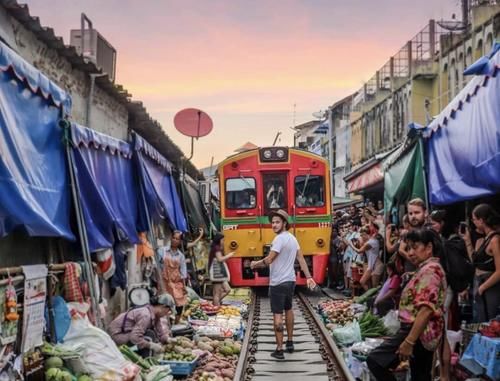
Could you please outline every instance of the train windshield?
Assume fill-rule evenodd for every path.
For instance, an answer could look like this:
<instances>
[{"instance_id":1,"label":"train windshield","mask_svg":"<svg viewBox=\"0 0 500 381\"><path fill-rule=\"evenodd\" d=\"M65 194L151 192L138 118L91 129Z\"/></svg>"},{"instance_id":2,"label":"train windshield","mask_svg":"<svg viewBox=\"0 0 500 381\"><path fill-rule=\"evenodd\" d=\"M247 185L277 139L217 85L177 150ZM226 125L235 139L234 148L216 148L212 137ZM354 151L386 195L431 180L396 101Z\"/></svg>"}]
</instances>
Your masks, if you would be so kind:
<instances>
[{"instance_id":1,"label":"train windshield","mask_svg":"<svg viewBox=\"0 0 500 381\"><path fill-rule=\"evenodd\" d=\"M271 174L264 174L263 179L265 202L265 210L267 214L269 210L277 209L287 209L287 193L286 178L286 174L282 173L273 173Z\"/></svg>"},{"instance_id":2,"label":"train windshield","mask_svg":"<svg viewBox=\"0 0 500 381\"><path fill-rule=\"evenodd\" d=\"M241 177L239 178L231 178L226 180L226 207L229 209L244 209L255 208L256 204L256 182L254 178L246 177Z\"/></svg>"},{"instance_id":3,"label":"train windshield","mask_svg":"<svg viewBox=\"0 0 500 381\"><path fill-rule=\"evenodd\" d=\"M305 176L297 176L295 179L295 202L298 207L321 207L325 205L324 177L316 175L307 175Z\"/></svg>"}]
</instances>

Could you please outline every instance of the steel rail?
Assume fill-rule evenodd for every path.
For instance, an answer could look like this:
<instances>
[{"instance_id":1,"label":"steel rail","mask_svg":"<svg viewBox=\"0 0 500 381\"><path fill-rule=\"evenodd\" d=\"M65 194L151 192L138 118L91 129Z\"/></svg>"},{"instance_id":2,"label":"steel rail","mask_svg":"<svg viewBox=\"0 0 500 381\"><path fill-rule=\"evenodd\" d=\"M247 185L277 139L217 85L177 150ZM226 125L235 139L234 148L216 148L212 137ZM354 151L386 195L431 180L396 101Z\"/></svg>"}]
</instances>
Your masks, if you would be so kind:
<instances>
[{"instance_id":1,"label":"steel rail","mask_svg":"<svg viewBox=\"0 0 500 381\"><path fill-rule=\"evenodd\" d=\"M248 365L248 359L249 355L250 343L252 336L253 327L254 327L255 310L257 299L256 293L252 292L251 302L249 307L247 322L246 327L239 358L233 379L233 381L243 381L245 378Z\"/></svg>"},{"instance_id":2,"label":"steel rail","mask_svg":"<svg viewBox=\"0 0 500 381\"><path fill-rule=\"evenodd\" d=\"M328 353L328 357L335 362L336 368L338 370L343 374L337 375L336 374L334 379L350 381L356 381L347 367L343 358L343 356L333 339L329 332L326 328L323 323L317 315L314 309L307 298L303 293L299 292L297 294L299 299L303 304L309 314L309 315L314 322L321 336L324 341L325 347Z\"/></svg>"}]
</instances>

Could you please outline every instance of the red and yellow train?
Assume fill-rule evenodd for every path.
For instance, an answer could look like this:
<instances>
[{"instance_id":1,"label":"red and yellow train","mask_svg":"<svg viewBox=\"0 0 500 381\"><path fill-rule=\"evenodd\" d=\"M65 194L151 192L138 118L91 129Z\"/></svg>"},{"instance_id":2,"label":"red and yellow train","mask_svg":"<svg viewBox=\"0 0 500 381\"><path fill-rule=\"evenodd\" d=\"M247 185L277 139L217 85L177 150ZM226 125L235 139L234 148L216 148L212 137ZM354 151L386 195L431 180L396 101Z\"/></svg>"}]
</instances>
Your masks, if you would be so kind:
<instances>
[{"instance_id":1,"label":"red and yellow train","mask_svg":"<svg viewBox=\"0 0 500 381\"><path fill-rule=\"evenodd\" d=\"M221 208L221 224L225 236L224 243L226 253L233 251L237 253L227 262L231 275L231 285L236 286L264 286L269 284L269 269L250 270L250 264L252 260L261 258L269 253L271 242L275 236L268 217L271 210L284 209L290 216L290 231L296 236L314 279L318 283L322 283L325 277L328 260L331 228L330 172L328 162L318 155L294 148L280 147L267 147L247 151L231 156L219 164L218 168ZM306 281L296 262L297 284L302 286Z\"/></svg>"}]
</instances>

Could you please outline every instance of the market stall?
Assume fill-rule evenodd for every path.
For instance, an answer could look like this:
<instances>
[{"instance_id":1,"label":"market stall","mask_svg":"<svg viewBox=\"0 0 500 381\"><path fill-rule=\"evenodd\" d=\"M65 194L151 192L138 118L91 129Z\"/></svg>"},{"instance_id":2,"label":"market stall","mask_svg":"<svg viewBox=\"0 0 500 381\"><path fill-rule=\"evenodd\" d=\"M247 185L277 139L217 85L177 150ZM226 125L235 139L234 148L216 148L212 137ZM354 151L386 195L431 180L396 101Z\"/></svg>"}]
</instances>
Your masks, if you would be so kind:
<instances>
[{"instance_id":1,"label":"market stall","mask_svg":"<svg viewBox=\"0 0 500 381\"><path fill-rule=\"evenodd\" d=\"M330 331L334 340L339 347L347 366L355 378L366 380L370 380L370 373L366 364L366 358L371 351L383 342L384 338L394 334L400 329L396 311L389 311L385 316L378 316L372 310L371 306L380 288L372 288L362 295L351 299L329 299L321 301L317 306L317 311L326 326ZM406 372L409 364L405 363L396 372Z\"/></svg>"},{"instance_id":2,"label":"market stall","mask_svg":"<svg viewBox=\"0 0 500 381\"><path fill-rule=\"evenodd\" d=\"M148 358L141 358L131 347L121 346L120 350L123 355L146 371L155 366L168 366L173 377L188 377L188 380L197 381L228 381L233 379L241 348L241 343L246 325L245 319L251 292L249 289L233 289L222 306L216 307L209 301L201 299L191 292L189 302L183 314L186 321L185 325L191 329L185 330L181 333L176 332L175 326L172 327L173 337L165 346L162 354Z\"/></svg>"}]
</instances>

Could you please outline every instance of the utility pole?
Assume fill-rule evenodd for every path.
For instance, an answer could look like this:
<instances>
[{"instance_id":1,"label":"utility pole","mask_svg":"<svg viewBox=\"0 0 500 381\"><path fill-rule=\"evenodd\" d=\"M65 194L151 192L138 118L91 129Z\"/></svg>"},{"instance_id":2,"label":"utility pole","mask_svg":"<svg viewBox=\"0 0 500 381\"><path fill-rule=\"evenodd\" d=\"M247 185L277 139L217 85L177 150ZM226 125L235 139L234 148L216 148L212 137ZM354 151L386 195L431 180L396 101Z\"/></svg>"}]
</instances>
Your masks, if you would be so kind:
<instances>
[{"instance_id":1,"label":"utility pole","mask_svg":"<svg viewBox=\"0 0 500 381\"><path fill-rule=\"evenodd\" d=\"M330 171L329 169L330 185L330 204L333 205L334 190L333 167L334 163L333 154L333 127L334 129L333 120L333 110L331 106L327 110L328 124L328 136L329 158L329 163Z\"/></svg>"}]
</instances>

